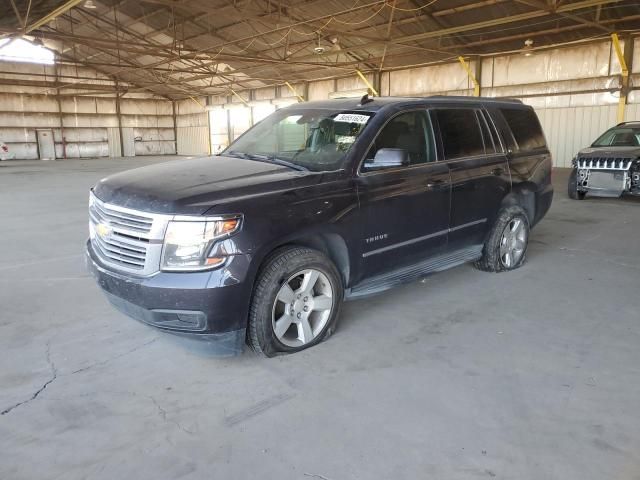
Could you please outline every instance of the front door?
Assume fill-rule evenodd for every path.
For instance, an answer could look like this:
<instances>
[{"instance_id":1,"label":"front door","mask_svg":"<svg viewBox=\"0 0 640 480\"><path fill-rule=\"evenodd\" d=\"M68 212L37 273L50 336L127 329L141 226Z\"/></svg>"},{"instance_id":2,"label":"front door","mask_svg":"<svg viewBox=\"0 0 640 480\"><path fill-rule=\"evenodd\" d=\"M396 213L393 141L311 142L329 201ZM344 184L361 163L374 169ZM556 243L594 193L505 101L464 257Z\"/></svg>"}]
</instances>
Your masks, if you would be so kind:
<instances>
[{"instance_id":1,"label":"front door","mask_svg":"<svg viewBox=\"0 0 640 480\"><path fill-rule=\"evenodd\" d=\"M366 167L367 161L362 165L357 180L357 186L362 219L361 246L361 266L359 280L407 265L442 252L446 246L449 217L450 191L449 170L447 164L436 162L436 151L432 126L425 109L399 113L383 127L366 156L367 159L373 159L379 149L399 149L407 152L407 163L399 166Z\"/></svg>"},{"instance_id":2,"label":"front door","mask_svg":"<svg viewBox=\"0 0 640 480\"><path fill-rule=\"evenodd\" d=\"M451 213L448 249L455 250L466 247L483 245L494 222L502 201L511 189L509 166L492 124L488 124L482 109L466 108L447 108L434 111L441 139L442 153L450 167L451 181Z\"/></svg>"}]
</instances>

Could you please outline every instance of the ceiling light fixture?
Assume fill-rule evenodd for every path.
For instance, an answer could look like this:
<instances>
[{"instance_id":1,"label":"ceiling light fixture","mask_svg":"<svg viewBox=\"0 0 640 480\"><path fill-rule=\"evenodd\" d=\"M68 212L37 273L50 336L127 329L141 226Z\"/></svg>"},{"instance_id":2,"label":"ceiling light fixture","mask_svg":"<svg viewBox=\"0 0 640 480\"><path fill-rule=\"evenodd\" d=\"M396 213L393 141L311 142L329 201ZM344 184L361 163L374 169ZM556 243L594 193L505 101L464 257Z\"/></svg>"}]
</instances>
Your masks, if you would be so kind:
<instances>
[{"instance_id":1,"label":"ceiling light fixture","mask_svg":"<svg viewBox=\"0 0 640 480\"><path fill-rule=\"evenodd\" d=\"M319 55L324 53L326 49L325 48L324 46L320 45L320 41L321 39L319 34L318 36L318 44L315 48L314 46L314 52Z\"/></svg>"},{"instance_id":2,"label":"ceiling light fixture","mask_svg":"<svg viewBox=\"0 0 640 480\"><path fill-rule=\"evenodd\" d=\"M88 9L96 9L97 7L93 0L86 0L83 6Z\"/></svg>"},{"instance_id":3,"label":"ceiling light fixture","mask_svg":"<svg viewBox=\"0 0 640 480\"><path fill-rule=\"evenodd\" d=\"M534 41L531 39L526 39L524 42L524 46L522 50L522 53L526 56L531 56L533 53L533 45Z\"/></svg>"}]
</instances>

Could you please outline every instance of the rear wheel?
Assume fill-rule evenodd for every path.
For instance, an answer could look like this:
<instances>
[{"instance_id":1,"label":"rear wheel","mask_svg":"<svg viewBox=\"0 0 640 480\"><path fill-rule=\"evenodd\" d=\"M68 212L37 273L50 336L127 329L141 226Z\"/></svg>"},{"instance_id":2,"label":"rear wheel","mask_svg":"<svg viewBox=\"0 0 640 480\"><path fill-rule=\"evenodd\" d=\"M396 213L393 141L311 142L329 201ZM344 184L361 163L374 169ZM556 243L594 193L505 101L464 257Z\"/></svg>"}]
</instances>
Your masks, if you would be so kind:
<instances>
[{"instance_id":1,"label":"rear wheel","mask_svg":"<svg viewBox=\"0 0 640 480\"><path fill-rule=\"evenodd\" d=\"M579 191L577 187L577 171L574 167L571 172L568 182L568 194L569 198L576 200L582 200L586 197L586 192Z\"/></svg>"},{"instance_id":2,"label":"rear wheel","mask_svg":"<svg viewBox=\"0 0 640 480\"><path fill-rule=\"evenodd\" d=\"M484 246L482 258L476 262L476 267L483 271L498 272L512 270L521 266L525 261L529 235L529 223L526 214L520 206L512 206L501 210L487 241Z\"/></svg>"},{"instance_id":3,"label":"rear wheel","mask_svg":"<svg viewBox=\"0 0 640 480\"><path fill-rule=\"evenodd\" d=\"M343 288L341 278L333 263L321 252L303 247L286 247L275 252L267 259L258 276L251 304L248 329L248 341L252 349L267 356L272 356L278 353L291 353L307 348L320 342L329 336L334 330L343 296Z\"/></svg>"}]
</instances>

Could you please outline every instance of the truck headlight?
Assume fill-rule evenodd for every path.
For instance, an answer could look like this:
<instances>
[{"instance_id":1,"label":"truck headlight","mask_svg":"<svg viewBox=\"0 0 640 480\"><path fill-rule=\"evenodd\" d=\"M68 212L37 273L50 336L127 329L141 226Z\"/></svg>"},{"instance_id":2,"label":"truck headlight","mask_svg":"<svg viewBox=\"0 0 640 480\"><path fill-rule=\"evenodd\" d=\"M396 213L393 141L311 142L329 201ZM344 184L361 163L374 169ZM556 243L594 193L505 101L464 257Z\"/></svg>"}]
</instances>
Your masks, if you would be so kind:
<instances>
[{"instance_id":1,"label":"truck headlight","mask_svg":"<svg viewBox=\"0 0 640 480\"><path fill-rule=\"evenodd\" d=\"M196 271L214 268L222 265L227 257L210 257L209 255L215 242L234 233L239 229L241 222L241 216L229 216L205 221L177 220L170 221L165 234L161 262L161 269L165 271Z\"/></svg>"}]
</instances>

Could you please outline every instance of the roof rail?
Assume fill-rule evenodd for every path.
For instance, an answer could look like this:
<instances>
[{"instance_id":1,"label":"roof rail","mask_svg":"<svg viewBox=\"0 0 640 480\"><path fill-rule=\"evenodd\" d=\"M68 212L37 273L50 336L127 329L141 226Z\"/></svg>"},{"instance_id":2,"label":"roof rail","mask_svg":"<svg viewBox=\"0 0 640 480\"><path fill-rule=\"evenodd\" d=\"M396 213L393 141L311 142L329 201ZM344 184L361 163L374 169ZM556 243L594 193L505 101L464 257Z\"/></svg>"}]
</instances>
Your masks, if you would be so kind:
<instances>
[{"instance_id":1,"label":"roof rail","mask_svg":"<svg viewBox=\"0 0 640 480\"><path fill-rule=\"evenodd\" d=\"M438 95L432 95L427 98L438 99L444 99L465 100L472 101L480 99L499 102L503 102L523 104L522 100L514 98L510 98L504 97L506 98L492 97L472 97L468 96Z\"/></svg>"},{"instance_id":2,"label":"roof rail","mask_svg":"<svg viewBox=\"0 0 640 480\"><path fill-rule=\"evenodd\" d=\"M628 124L635 124L640 123L640 121L638 120L633 121L633 120L631 121L626 121L618 123L616 126L620 126Z\"/></svg>"}]
</instances>

